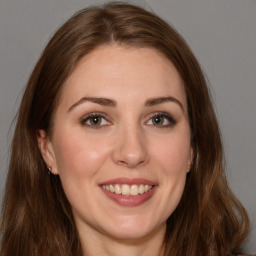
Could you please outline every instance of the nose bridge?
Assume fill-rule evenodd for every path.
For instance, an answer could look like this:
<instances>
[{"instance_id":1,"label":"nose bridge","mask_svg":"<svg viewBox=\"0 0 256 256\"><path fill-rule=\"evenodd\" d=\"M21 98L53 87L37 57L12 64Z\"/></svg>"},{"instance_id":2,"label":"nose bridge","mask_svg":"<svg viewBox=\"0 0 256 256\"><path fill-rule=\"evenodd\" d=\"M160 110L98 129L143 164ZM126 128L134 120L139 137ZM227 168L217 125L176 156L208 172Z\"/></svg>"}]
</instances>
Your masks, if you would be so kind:
<instances>
[{"instance_id":1,"label":"nose bridge","mask_svg":"<svg viewBox=\"0 0 256 256\"><path fill-rule=\"evenodd\" d=\"M146 139L140 126L133 122L119 127L118 135L116 139L115 147L114 151L114 155L113 155L115 163L126 166L132 168L145 164L148 160L148 155L146 143Z\"/></svg>"}]
</instances>

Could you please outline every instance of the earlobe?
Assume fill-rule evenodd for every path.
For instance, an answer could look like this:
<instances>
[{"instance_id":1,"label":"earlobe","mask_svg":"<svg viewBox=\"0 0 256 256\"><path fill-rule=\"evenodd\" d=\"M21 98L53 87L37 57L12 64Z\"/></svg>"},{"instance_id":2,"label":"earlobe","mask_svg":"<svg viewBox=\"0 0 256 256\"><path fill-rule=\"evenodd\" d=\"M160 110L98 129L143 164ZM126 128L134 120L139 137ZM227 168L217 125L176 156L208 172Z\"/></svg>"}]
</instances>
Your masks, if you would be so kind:
<instances>
[{"instance_id":1,"label":"earlobe","mask_svg":"<svg viewBox=\"0 0 256 256\"><path fill-rule=\"evenodd\" d=\"M46 171L48 171L49 167L51 169L51 173L57 175L58 173L56 163L55 156L51 141L50 141L48 136L47 135L45 130L41 129L39 129L36 134L37 138L38 146L42 156L48 168Z\"/></svg>"}]
</instances>

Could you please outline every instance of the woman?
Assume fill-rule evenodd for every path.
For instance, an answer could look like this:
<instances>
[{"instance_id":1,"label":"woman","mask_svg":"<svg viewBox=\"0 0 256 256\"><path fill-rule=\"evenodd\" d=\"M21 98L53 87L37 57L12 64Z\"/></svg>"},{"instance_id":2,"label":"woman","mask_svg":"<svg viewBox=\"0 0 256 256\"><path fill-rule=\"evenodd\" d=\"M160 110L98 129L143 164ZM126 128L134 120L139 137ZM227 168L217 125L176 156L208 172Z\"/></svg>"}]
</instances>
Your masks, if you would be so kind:
<instances>
[{"instance_id":1,"label":"woman","mask_svg":"<svg viewBox=\"0 0 256 256\"><path fill-rule=\"evenodd\" d=\"M223 155L220 134L204 77L197 61L187 45L175 30L158 17L135 6L119 3L111 3L101 7L94 7L83 10L72 17L59 29L47 45L30 78L20 106L12 147L12 151L4 201L1 225L2 239L1 256L18 255L89 255L233 255L238 253L248 233L249 223L245 210L229 189L226 179L223 164Z\"/></svg>"}]
</instances>

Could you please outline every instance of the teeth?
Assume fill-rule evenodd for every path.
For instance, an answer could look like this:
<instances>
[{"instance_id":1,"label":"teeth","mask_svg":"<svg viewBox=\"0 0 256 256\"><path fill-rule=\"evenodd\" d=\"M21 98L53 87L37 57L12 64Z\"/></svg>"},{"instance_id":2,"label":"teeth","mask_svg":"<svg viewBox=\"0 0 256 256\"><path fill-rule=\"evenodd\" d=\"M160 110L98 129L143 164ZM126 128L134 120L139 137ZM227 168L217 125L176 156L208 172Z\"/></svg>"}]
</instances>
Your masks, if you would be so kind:
<instances>
[{"instance_id":1,"label":"teeth","mask_svg":"<svg viewBox=\"0 0 256 256\"><path fill-rule=\"evenodd\" d=\"M122 195L126 195L126 196L130 194L130 187L128 185L124 184L123 184L121 188L122 188Z\"/></svg>"},{"instance_id":2,"label":"teeth","mask_svg":"<svg viewBox=\"0 0 256 256\"><path fill-rule=\"evenodd\" d=\"M138 189L139 189L138 193L139 191L139 194L143 194L145 191L145 187L144 189L145 186L141 184L141 186L140 184Z\"/></svg>"},{"instance_id":3,"label":"teeth","mask_svg":"<svg viewBox=\"0 0 256 256\"><path fill-rule=\"evenodd\" d=\"M123 185L115 184L111 184L109 185L102 185L102 187L103 189L111 192L117 194L121 194L127 196L136 196L140 194L143 194L147 192L152 189L153 186L151 185L142 185L144 184L136 185L137 184L132 185L122 184Z\"/></svg>"},{"instance_id":4,"label":"teeth","mask_svg":"<svg viewBox=\"0 0 256 256\"><path fill-rule=\"evenodd\" d=\"M109 185L110 190L108 191L112 192L115 192L115 189L113 185Z\"/></svg>"},{"instance_id":5,"label":"teeth","mask_svg":"<svg viewBox=\"0 0 256 256\"><path fill-rule=\"evenodd\" d=\"M138 186L136 185L132 185L130 189L130 194L133 195L138 195L139 191Z\"/></svg>"},{"instance_id":6,"label":"teeth","mask_svg":"<svg viewBox=\"0 0 256 256\"><path fill-rule=\"evenodd\" d=\"M122 192L121 187L117 184L115 184L114 189L115 189L114 193L119 194L123 193Z\"/></svg>"}]
</instances>

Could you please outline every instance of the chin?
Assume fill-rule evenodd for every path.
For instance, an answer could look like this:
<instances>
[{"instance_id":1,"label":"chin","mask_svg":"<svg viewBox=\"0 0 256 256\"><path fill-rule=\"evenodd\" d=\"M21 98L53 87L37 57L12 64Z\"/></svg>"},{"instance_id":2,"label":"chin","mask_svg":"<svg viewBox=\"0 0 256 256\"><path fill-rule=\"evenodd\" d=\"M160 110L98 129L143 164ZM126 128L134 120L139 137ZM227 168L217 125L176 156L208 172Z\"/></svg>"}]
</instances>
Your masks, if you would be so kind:
<instances>
[{"instance_id":1,"label":"chin","mask_svg":"<svg viewBox=\"0 0 256 256\"><path fill-rule=\"evenodd\" d=\"M166 223L165 223L158 225L153 225L153 223L147 223L142 220L139 221L141 222L136 222L129 220L125 221L121 223L116 223L115 227L110 229L105 233L107 233L112 237L118 240L135 240L146 239L151 236L158 232L162 232L165 233L166 225Z\"/></svg>"}]
</instances>

